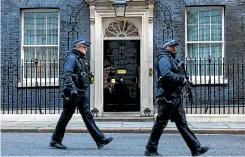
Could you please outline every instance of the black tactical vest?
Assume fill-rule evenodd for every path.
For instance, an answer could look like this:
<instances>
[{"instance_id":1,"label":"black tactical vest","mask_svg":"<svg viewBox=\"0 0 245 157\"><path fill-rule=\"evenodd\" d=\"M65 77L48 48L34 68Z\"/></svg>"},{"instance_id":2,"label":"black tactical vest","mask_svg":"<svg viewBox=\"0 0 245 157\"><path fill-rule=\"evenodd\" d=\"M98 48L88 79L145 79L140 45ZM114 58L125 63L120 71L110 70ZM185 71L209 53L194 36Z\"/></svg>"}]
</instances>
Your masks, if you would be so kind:
<instances>
[{"instance_id":1,"label":"black tactical vest","mask_svg":"<svg viewBox=\"0 0 245 157\"><path fill-rule=\"evenodd\" d=\"M89 88L90 82L90 70L89 63L87 61L85 56L81 57L75 55L76 54L72 54L70 55L74 55L76 56L77 60L75 69L74 69L72 78L78 90L83 90Z\"/></svg>"}]
</instances>

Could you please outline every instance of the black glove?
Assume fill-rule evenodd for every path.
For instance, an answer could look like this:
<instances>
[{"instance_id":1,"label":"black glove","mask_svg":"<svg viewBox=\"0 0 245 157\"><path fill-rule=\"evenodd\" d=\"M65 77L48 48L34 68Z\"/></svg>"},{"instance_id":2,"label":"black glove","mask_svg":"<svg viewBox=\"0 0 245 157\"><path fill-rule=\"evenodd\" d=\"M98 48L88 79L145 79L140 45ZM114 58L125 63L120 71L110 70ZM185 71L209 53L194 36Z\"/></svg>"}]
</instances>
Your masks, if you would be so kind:
<instances>
[{"instance_id":1,"label":"black glove","mask_svg":"<svg viewBox=\"0 0 245 157\"><path fill-rule=\"evenodd\" d=\"M75 99L77 95L77 90L71 90L71 99Z\"/></svg>"}]
</instances>

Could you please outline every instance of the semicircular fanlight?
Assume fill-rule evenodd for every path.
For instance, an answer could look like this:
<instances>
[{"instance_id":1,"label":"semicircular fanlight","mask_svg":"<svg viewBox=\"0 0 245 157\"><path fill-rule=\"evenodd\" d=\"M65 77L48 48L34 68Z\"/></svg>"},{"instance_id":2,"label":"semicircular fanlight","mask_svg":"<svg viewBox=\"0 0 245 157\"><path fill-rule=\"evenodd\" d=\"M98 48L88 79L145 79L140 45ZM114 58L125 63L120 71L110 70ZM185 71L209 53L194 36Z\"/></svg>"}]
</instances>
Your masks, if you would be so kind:
<instances>
[{"instance_id":1,"label":"semicircular fanlight","mask_svg":"<svg viewBox=\"0 0 245 157\"><path fill-rule=\"evenodd\" d=\"M115 21L109 24L107 28L106 28L104 33L104 37L140 37L139 29L131 22L129 22L125 20L119 21L121 20L116 20L118 21Z\"/></svg>"}]
</instances>

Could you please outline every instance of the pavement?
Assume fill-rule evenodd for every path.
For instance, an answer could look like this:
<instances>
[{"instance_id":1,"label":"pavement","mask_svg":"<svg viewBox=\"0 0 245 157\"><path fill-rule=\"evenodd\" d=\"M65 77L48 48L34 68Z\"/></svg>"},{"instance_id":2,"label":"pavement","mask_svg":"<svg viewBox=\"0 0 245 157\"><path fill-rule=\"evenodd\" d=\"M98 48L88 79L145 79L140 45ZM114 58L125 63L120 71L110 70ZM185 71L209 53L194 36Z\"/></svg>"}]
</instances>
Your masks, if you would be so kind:
<instances>
[{"instance_id":1,"label":"pavement","mask_svg":"<svg viewBox=\"0 0 245 157\"><path fill-rule=\"evenodd\" d=\"M245 134L245 115L187 115L187 119L189 127L194 133L201 134ZM60 115L58 114L48 115L32 114L28 115L14 114L11 115L5 114L0 115L1 121L1 132L22 132L45 133L51 133L54 131L55 127ZM150 133L154 122L154 117L94 117L97 125L103 133ZM73 133L88 133L87 129L79 114L75 114L70 121L66 129L66 132ZM174 123L169 122L167 126L164 130L165 133L179 133Z\"/></svg>"}]
</instances>

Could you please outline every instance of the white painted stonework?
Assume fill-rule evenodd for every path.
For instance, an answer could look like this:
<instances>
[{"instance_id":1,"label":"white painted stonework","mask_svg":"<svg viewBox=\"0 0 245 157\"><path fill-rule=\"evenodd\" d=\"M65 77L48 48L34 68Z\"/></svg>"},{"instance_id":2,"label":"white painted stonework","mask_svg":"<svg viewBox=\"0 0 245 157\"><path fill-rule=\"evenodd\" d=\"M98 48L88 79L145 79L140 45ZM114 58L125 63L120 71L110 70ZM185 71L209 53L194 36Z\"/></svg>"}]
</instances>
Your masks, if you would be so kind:
<instances>
[{"instance_id":1,"label":"white painted stonework","mask_svg":"<svg viewBox=\"0 0 245 157\"><path fill-rule=\"evenodd\" d=\"M153 106L153 76L149 76L149 68L153 68L153 9L154 5L146 3L142 0L137 0L137 4L139 1L139 5L127 8L125 17L128 21L133 22L138 29L139 29L140 37L134 37L135 38L140 39L140 63L141 61L140 78L141 85L140 92L141 90L140 96L141 100L140 107L140 113L137 114L143 116L145 115L143 111L145 108L149 108L152 112L151 115L153 116L154 107ZM90 2L90 37L92 44L90 50L91 54L91 58L90 62L91 66L91 69L95 74L94 84L91 85L91 94L90 98L91 108L97 108L99 111L99 116L103 116L103 104L104 100L103 93L103 58L104 60L103 51L103 40L107 39L114 40L130 40L134 38L132 37L104 37L104 32L110 23L117 20L115 16L115 12L112 8L110 9L105 5L96 5Z\"/></svg>"}]
</instances>

